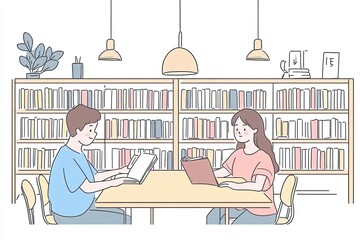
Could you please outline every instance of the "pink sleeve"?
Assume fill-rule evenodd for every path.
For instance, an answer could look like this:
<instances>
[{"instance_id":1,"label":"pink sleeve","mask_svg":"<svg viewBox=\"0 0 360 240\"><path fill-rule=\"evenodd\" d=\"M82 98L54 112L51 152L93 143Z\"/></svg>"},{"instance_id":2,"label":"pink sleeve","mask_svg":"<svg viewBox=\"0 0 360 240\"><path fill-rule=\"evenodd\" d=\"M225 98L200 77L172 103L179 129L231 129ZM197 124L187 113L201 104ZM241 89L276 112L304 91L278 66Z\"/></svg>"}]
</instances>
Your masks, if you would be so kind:
<instances>
[{"instance_id":1,"label":"pink sleeve","mask_svg":"<svg viewBox=\"0 0 360 240\"><path fill-rule=\"evenodd\" d=\"M261 158L259 163L256 167L253 173L252 180L253 182L255 179L256 175L262 175L266 177L266 179L263 187L263 191L265 191L269 189L272 185L274 180L274 168L270 156L266 154L264 154Z\"/></svg>"},{"instance_id":2,"label":"pink sleeve","mask_svg":"<svg viewBox=\"0 0 360 240\"><path fill-rule=\"evenodd\" d=\"M233 165L236 158L237 152L237 150L233 152L229 157L223 164L223 166L232 176L233 172Z\"/></svg>"}]
</instances>

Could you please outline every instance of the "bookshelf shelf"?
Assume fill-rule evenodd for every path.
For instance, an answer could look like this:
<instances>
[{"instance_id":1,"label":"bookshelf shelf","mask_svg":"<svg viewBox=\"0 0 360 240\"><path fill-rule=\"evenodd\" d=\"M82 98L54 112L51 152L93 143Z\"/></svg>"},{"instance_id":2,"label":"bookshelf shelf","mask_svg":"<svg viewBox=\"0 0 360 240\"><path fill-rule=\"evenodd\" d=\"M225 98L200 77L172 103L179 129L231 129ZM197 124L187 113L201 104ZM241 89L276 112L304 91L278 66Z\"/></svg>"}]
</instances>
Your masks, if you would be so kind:
<instances>
[{"instance_id":1,"label":"bookshelf shelf","mask_svg":"<svg viewBox=\"0 0 360 240\"><path fill-rule=\"evenodd\" d=\"M319 78L303 79L280 79L276 78L256 79L242 78L226 79L216 78L196 79L192 79L188 78L186 79L181 79L180 82L182 84L274 84L272 83L279 84L313 84L311 85L318 84L347 84L349 79L323 79Z\"/></svg>"},{"instance_id":2,"label":"bookshelf shelf","mask_svg":"<svg viewBox=\"0 0 360 240\"><path fill-rule=\"evenodd\" d=\"M273 143L293 143L297 144L312 143L323 143L336 144L340 144L344 143L344 144L348 143L348 140L336 139L274 139L270 141Z\"/></svg>"},{"instance_id":3,"label":"bookshelf shelf","mask_svg":"<svg viewBox=\"0 0 360 240\"><path fill-rule=\"evenodd\" d=\"M21 140L16 140L17 144L62 144L66 143L67 139L25 139ZM93 142L96 143L104 143L105 140L103 139L97 139Z\"/></svg>"},{"instance_id":4,"label":"bookshelf shelf","mask_svg":"<svg viewBox=\"0 0 360 240\"><path fill-rule=\"evenodd\" d=\"M142 109L138 110L137 109L133 110L127 110L117 109L105 110L99 109L99 112L102 114L172 114L172 110L146 110ZM43 110L17 110L17 114L65 114L70 110L50 110L47 109Z\"/></svg>"},{"instance_id":5,"label":"bookshelf shelf","mask_svg":"<svg viewBox=\"0 0 360 240\"><path fill-rule=\"evenodd\" d=\"M296 175L347 175L350 173L346 170L339 171L337 170L280 170L278 174L283 175L295 174Z\"/></svg>"},{"instance_id":6,"label":"bookshelf shelf","mask_svg":"<svg viewBox=\"0 0 360 240\"><path fill-rule=\"evenodd\" d=\"M37 144L52 154L63 144L67 141L64 134L56 135L58 139L29 139L31 135L21 132L20 123L27 124L34 121L35 117L47 119L49 114L54 120L62 119L73 105L77 103L74 94L78 94L78 101L83 101L83 90L93 95L87 97L87 102L93 107L97 106L105 121L100 129L104 132L101 139L96 139L94 147L88 146L86 150L88 154L102 154L103 158L112 160L113 151L130 151L140 148L162 148L162 146L173 153L170 163L172 170L180 170L179 160L185 149L187 154L195 150L206 151L210 150L213 157L219 156L219 150L223 151L221 157L231 154L237 143L232 137L232 128L228 115L233 115L239 107L244 106L254 108L261 114L266 114L267 133L275 137L276 129L276 118L280 117L284 122L304 117L303 121L309 123L312 118L322 120L337 114L336 118L347 124L346 134L328 139L312 139L308 136L300 139L273 139L274 149L285 152L296 146L305 152L314 147L322 151L328 148L337 148L339 143L343 149L341 164L325 168L335 170L319 170L320 167L312 170L280 170L279 175L293 174L298 175L340 175L347 176L348 203L354 203L354 92L353 79L321 79L235 78L208 78L204 79L190 78L183 79L139 78L134 79L124 78L91 78L85 79L55 78L53 79L12 79L12 147L11 202L15 203L19 189L17 177L24 177L42 174L49 174L50 170L37 170L36 166L28 169L24 168L24 164L18 158L21 152L37 150ZM106 121L110 121L111 130L114 118L120 132L126 126L116 122L116 118L138 121L151 121L157 119L168 122L170 126L161 125L163 132L167 133L172 129L172 135L166 135L166 139L153 138L149 139L133 139L123 138L107 128ZM289 93L294 87L302 90L313 87L317 90L329 90L329 96L335 96L340 89L340 98L344 98L346 103L336 102L333 97L331 104L310 107L301 102L300 106L293 103L289 105L290 99L298 99ZM210 122L211 128L206 128L202 125L203 129L211 133L207 135L200 131L196 134L184 136L196 138L183 139L183 125L185 117L188 124L196 119ZM106 105L106 103L96 102L96 94L109 97L109 90L118 90L116 104ZM54 96L58 96L67 90L73 94L73 100L67 103L69 95L63 96L65 103L50 98L48 94L50 88ZM158 105L149 105L144 99L150 100L144 94L143 89L154 91L151 96L154 103L158 100ZM183 93L201 95L203 102L199 104L201 100L187 99ZM162 98L162 91L168 91L168 98ZM317 96L310 101L320 101L321 97ZM225 135L218 129L226 129ZM129 92L132 87L134 91L134 96ZM155 101L155 90L159 94ZM49 169L47 165L38 169ZM238 100L234 106L233 97ZM214 91L208 95L207 89ZM281 96L289 102L281 101ZM216 138L202 138L205 136L210 136ZM111 103L114 103L111 91ZM145 109L148 104L152 109ZM210 115L204 117L197 114ZM142 119L136 119L139 114ZM274 152L277 158L279 152ZM123 152L118 152L120 157Z\"/></svg>"},{"instance_id":7,"label":"bookshelf shelf","mask_svg":"<svg viewBox=\"0 0 360 240\"><path fill-rule=\"evenodd\" d=\"M108 139L107 138L106 143L140 143L149 143L156 144L173 143L173 140L171 139Z\"/></svg>"},{"instance_id":8,"label":"bookshelf shelf","mask_svg":"<svg viewBox=\"0 0 360 240\"><path fill-rule=\"evenodd\" d=\"M261 114L347 114L350 112L347 110L272 110L268 109L266 110L256 110ZM239 111L235 109L229 110L224 110L220 109L218 110L214 109L215 110L200 109L186 110L188 109L184 110L180 110L179 113L182 114L230 114L234 114L234 112Z\"/></svg>"},{"instance_id":9,"label":"bookshelf shelf","mask_svg":"<svg viewBox=\"0 0 360 240\"><path fill-rule=\"evenodd\" d=\"M50 170L19 170L15 173L18 175L40 175L38 174L48 175L50 174Z\"/></svg>"},{"instance_id":10,"label":"bookshelf shelf","mask_svg":"<svg viewBox=\"0 0 360 240\"><path fill-rule=\"evenodd\" d=\"M44 78L40 79L16 79L17 83L22 84L68 84L72 85L77 84L172 84L174 80L170 79L143 78L135 79L128 79L108 78L104 79L96 78L93 79L89 78L84 79L62 78L55 78L47 79Z\"/></svg>"},{"instance_id":11,"label":"bookshelf shelf","mask_svg":"<svg viewBox=\"0 0 360 240\"><path fill-rule=\"evenodd\" d=\"M235 144L236 141L233 139L183 139L185 140L181 140L180 143L193 144L199 144L203 143L210 144L217 144L221 143L228 144Z\"/></svg>"}]
</instances>

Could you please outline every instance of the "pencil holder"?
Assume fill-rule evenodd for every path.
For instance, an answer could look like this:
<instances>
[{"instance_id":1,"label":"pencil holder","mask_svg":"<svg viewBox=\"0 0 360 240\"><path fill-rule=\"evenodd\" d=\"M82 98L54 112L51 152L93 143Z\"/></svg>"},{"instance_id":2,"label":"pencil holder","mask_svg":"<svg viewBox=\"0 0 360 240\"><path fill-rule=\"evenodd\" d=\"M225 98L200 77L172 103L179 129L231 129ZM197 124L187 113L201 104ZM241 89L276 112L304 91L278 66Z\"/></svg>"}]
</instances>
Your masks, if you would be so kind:
<instances>
[{"instance_id":1,"label":"pencil holder","mask_svg":"<svg viewBox=\"0 0 360 240\"><path fill-rule=\"evenodd\" d=\"M77 59L79 58L75 57L75 63L72 63L72 78L79 79L83 78L83 72L84 70L83 63L80 62L80 59L82 58Z\"/></svg>"}]
</instances>

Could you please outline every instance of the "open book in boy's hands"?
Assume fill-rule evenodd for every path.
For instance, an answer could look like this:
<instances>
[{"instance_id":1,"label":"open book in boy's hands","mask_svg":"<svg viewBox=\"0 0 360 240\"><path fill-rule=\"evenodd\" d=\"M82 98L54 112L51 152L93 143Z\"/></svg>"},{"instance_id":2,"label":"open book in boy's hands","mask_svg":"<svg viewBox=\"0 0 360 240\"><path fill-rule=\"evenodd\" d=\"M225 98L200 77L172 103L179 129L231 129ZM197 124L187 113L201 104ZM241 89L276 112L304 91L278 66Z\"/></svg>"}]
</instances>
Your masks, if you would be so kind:
<instances>
[{"instance_id":1,"label":"open book in boy's hands","mask_svg":"<svg viewBox=\"0 0 360 240\"><path fill-rule=\"evenodd\" d=\"M143 153L140 155L134 155L131 160L128 166L129 169L130 167L130 170L127 177L133 179L135 180L133 181L130 180L126 182L128 183L137 183L142 184L147 176L149 172L150 172L157 160L157 156L155 154Z\"/></svg>"}]
</instances>

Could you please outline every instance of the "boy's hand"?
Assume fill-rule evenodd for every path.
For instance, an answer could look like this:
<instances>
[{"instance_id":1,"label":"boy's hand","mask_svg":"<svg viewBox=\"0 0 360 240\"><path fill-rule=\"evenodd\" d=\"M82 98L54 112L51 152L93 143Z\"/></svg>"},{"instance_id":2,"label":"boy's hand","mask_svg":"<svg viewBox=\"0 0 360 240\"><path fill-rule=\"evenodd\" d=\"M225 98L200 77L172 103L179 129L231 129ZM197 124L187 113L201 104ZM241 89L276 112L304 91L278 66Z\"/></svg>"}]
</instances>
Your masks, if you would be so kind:
<instances>
[{"instance_id":1,"label":"boy's hand","mask_svg":"<svg viewBox=\"0 0 360 240\"><path fill-rule=\"evenodd\" d=\"M124 167L119 169L119 174L127 174L128 173L130 169L127 168L127 166Z\"/></svg>"},{"instance_id":2,"label":"boy's hand","mask_svg":"<svg viewBox=\"0 0 360 240\"><path fill-rule=\"evenodd\" d=\"M123 178L119 178L112 180L113 184L111 185L114 187L124 184L131 183L138 183L138 181L132 178L125 177Z\"/></svg>"}]
</instances>

